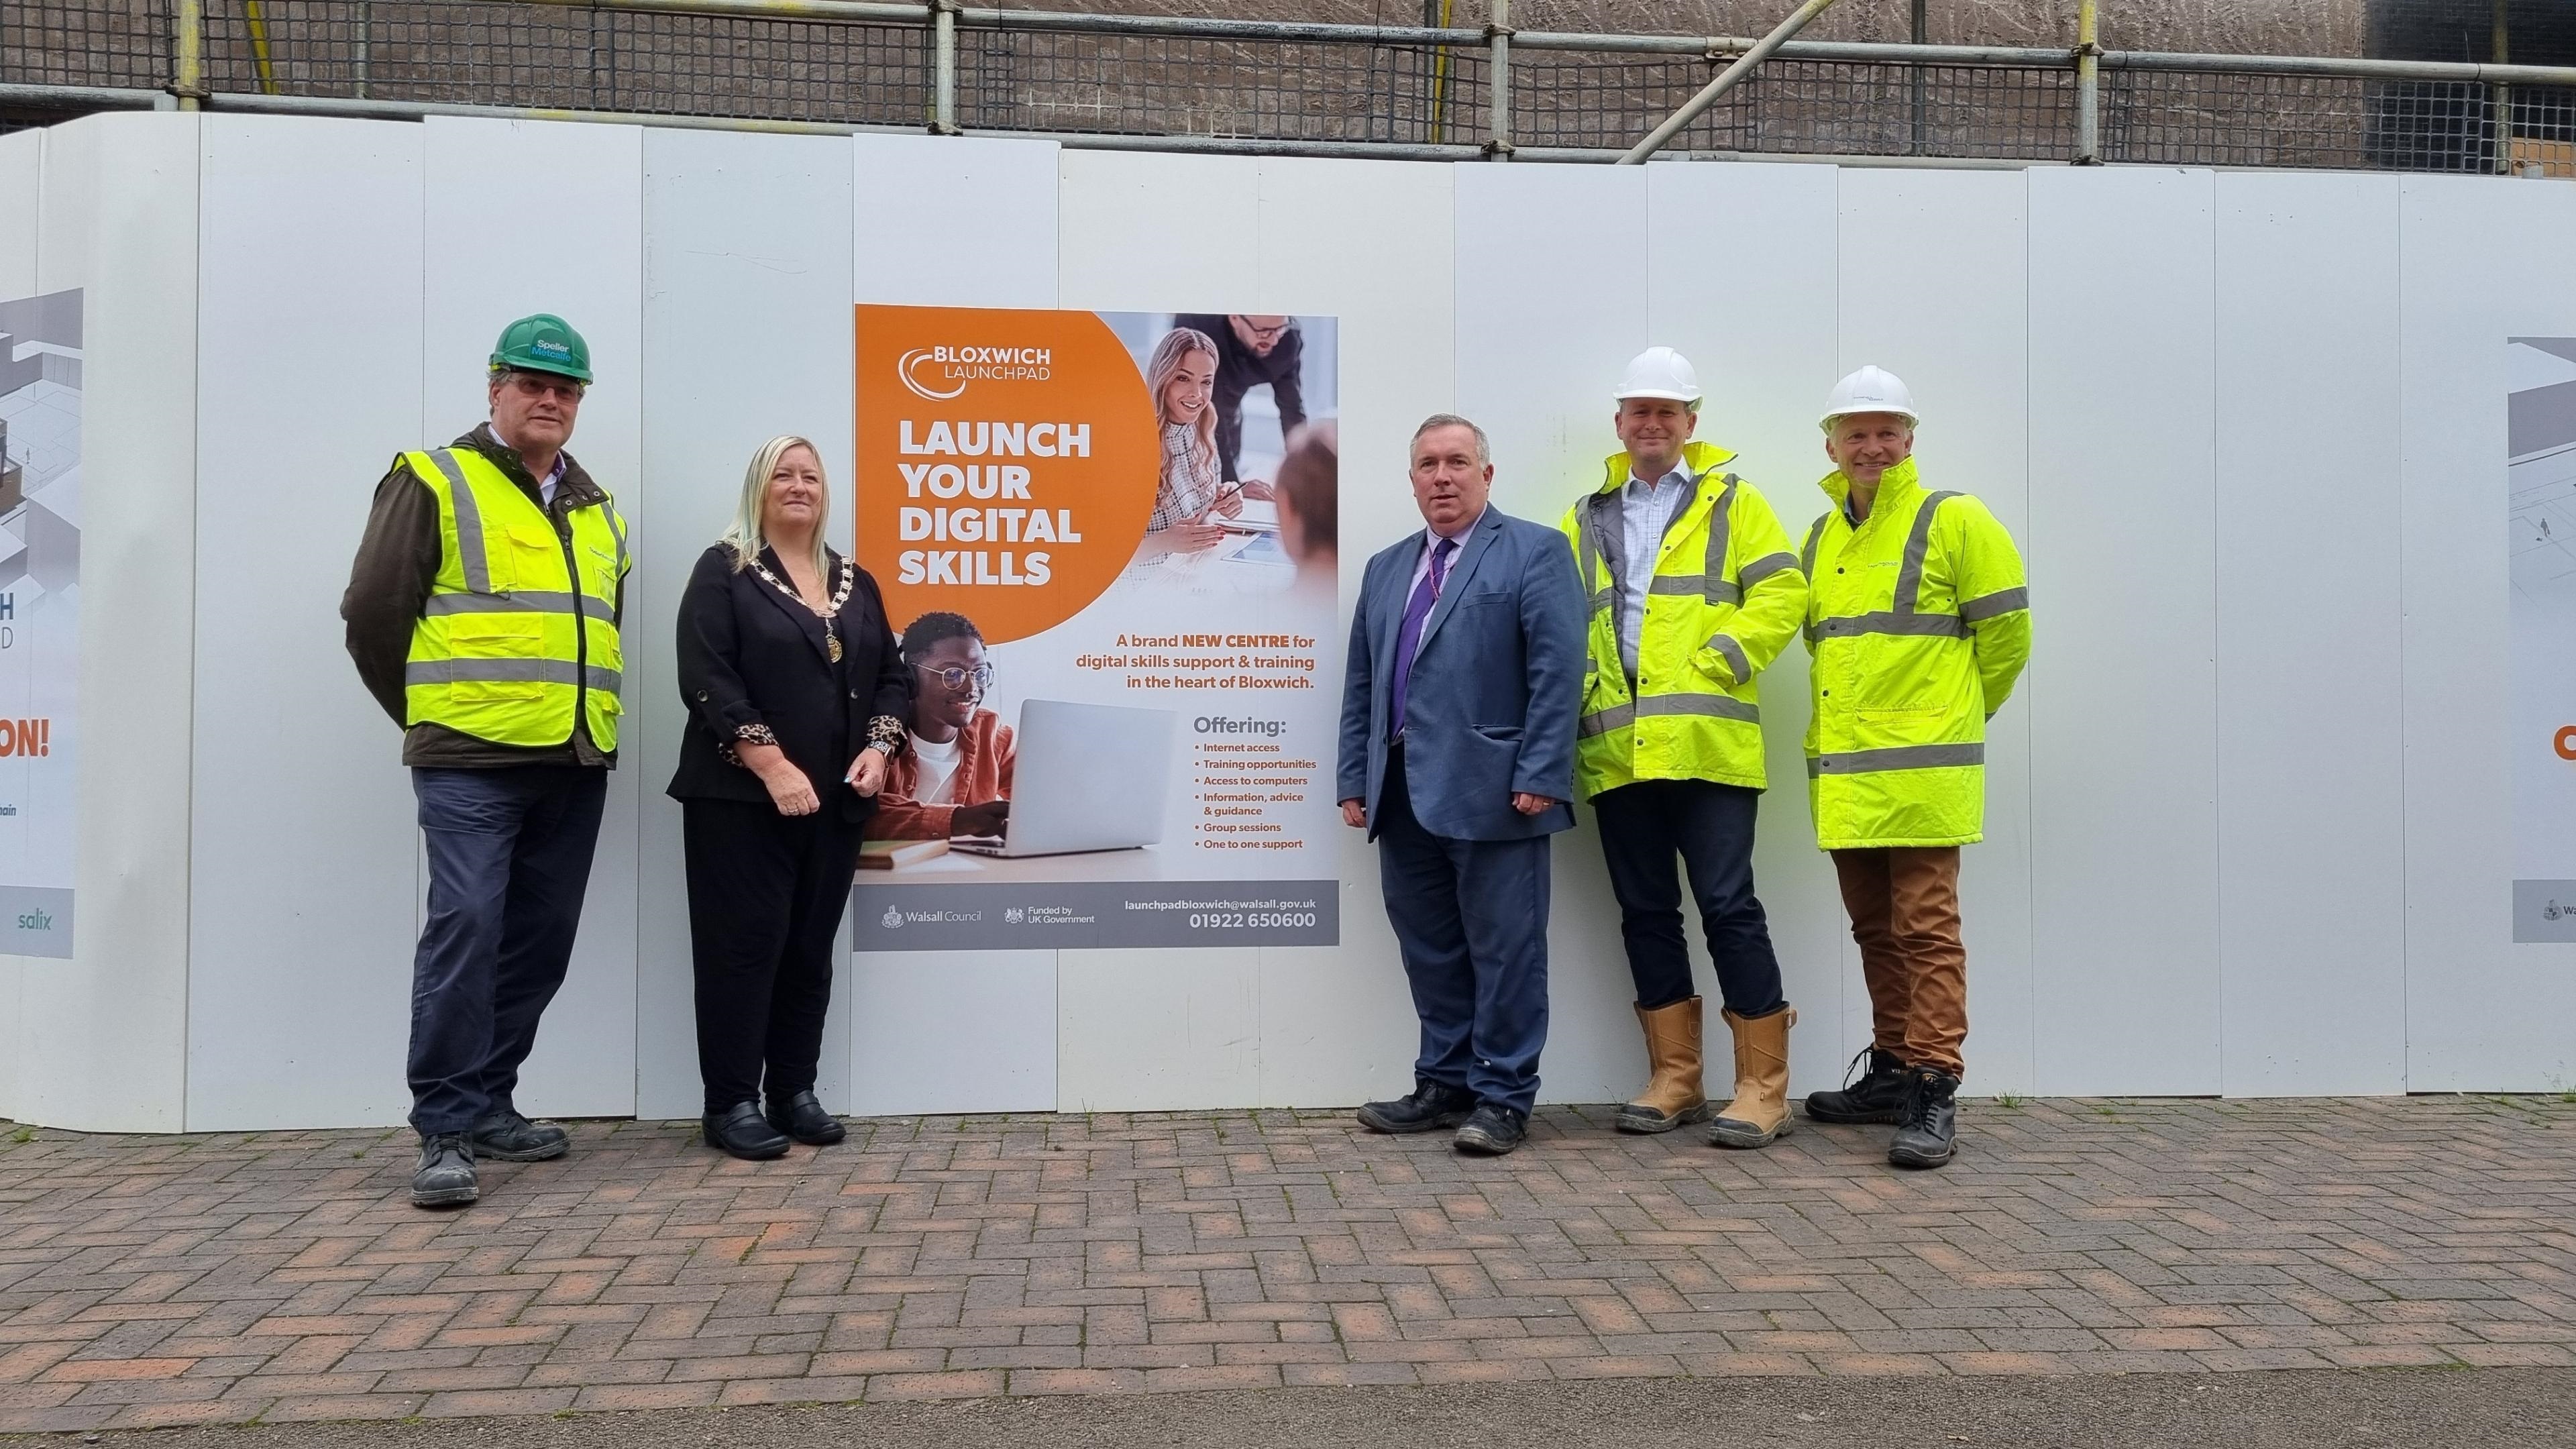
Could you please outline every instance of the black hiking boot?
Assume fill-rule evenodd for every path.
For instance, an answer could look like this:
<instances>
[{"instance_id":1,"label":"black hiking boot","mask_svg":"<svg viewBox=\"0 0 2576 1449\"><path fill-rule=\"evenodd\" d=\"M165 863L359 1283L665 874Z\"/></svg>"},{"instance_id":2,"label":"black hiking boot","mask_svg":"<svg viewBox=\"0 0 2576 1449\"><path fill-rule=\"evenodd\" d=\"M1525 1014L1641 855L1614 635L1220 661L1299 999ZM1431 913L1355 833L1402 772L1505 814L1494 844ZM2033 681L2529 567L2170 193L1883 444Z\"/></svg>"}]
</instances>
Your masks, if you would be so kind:
<instances>
[{"instance_id":1,"label":"black hiking boot","mask_svg":"<svg viewBox=\"0 0 2576 1449\"><path fill-rule=\"evenodd\" d=\"M1852 1067L1856 1068L1865 1057L1869 1064L1868 1072L1856 1082L1849 1082L1849 1067L1846 1074L1847 1085L1839 1090L1810 1093L1805 1102L1807 1116L1814 1121L1838 1124L1897 1123L1906 1098L1906 1068L1895 1056L1871 1046L1855 1057Z\"/></svg>"},{"instance_id":2,"label":"black hiking boot","mask_svg":"<svg viewBox=\"0 0 2576 1449\"><path fill-rule=\"evenodd\" d=\"M1404 1098L1368 1103L1358 1109L1357 1120L1365 1127L1380 1133L1409 1134L1454 1128L1467 1120L1476 1099L1462 1087L1424 1080L1418 1082L1415 1091Z\"/></svg>"}]
</instances>

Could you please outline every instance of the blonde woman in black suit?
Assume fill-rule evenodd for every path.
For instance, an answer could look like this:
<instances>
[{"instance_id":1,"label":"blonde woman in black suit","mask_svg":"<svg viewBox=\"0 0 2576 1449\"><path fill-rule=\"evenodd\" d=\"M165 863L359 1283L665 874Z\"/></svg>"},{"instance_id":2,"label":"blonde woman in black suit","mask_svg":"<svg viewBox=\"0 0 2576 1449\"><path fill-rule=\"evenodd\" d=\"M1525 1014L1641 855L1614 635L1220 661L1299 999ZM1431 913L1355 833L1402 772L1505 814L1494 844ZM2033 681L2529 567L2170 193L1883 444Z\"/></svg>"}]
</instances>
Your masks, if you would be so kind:
<instances>
[{"instance_id":1,"label":"blonde woman in black suit","mask_svg":"<svg viewBox=\"0 0 2576 1449\"><path fill-rule=\"evenodd\" d=\"M842 1140L844 1129L819 1105L814 1089L832 973L831 947L849 895L861 838L892 755L903 747L912 689L874 579L824 543L830 499L817 448L805 438L781 435L763 445L747 470L737 515L722 539L701 555L679 603L678 678L689 717L669 794L682 801L706 1135L710 1146L744 1159L778 1158L794 1140L820 1146Z\"/></svg>"}]
</instances>

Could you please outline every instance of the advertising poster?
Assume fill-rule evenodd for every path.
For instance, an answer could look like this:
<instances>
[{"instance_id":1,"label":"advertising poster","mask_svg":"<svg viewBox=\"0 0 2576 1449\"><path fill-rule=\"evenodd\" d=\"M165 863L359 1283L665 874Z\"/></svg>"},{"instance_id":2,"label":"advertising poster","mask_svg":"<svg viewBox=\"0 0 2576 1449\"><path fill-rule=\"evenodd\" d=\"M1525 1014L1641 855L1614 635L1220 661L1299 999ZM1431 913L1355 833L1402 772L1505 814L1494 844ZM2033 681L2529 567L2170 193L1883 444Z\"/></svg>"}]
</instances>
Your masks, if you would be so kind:
<instances>
[{"instance_id":1,"label":"advertising poster","mask_svg":"<svg viewBox=\"0 0 2576 1449\"><path fill-rule=\"evenodd\" d=\"M72 956L75 817L74 716L79 570L82 292L75 290L0 302L0 953L61 959Z\"/></svg>"},{"instance_id":2,"label":"advertising poster","mask_svg":"<svg viewBox=\"0 0 2576 1449\"><path fill-rule=\"evenodd\" d=\"M2511 724L2514 812L2513 940L2517 942L2576 942L2576 338L2519 338L2508 341L2508 404L2507 483L2510 560Z\"/></svg>"},{"instance_id":3,"label":"advertising poster","mask_svg":"<svg viewBox=\"0 0 2576 1449\"><path fill-rule=\"evenodd\" d=\"M918 690L910 739L871 827L854 898L858 950L1336 944L1338 938L1334 772L1341 645L1336 620L1336 323L1330 318L863 306L857 309L856 557L880 583Z\"/></svg>"}]
</instances>

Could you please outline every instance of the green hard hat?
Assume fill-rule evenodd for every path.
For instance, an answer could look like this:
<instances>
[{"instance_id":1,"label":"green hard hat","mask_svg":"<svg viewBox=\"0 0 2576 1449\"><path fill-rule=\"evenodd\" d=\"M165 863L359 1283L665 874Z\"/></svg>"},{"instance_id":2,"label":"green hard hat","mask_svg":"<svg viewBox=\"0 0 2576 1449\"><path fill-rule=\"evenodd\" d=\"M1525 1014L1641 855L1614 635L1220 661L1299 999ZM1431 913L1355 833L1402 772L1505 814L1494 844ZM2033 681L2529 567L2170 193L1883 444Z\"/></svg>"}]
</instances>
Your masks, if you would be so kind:
<instances>
[{"instance_id":1,"label":"green hard hat","mask_svg":"<svg viewBox=\"0 0 2576 1449\"><path fill-rule=\"evenodd\" d=\"M510 323L501 334L489 362L492 368L548 373L569 377L586 384L592 381L587 345L582 336L560 317L552 314L533 314Z\"/></svg>"}]
</instances>

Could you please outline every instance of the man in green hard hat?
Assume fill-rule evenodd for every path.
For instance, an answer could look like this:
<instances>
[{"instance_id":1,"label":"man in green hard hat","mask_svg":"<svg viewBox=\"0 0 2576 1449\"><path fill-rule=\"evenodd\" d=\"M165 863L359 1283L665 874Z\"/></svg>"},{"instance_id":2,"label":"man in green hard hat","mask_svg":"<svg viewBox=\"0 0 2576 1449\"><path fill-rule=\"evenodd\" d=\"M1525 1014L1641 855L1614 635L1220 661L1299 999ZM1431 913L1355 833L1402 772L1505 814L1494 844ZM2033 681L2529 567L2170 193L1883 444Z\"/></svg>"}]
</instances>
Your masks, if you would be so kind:
<instances>
[{"instance_id":1,"label":"man in green hard hat","mask_svg":"<svg viewBox=\"0 0 2576 1449\"><path fill-rule=\"evenodd\" d=\"M569 1146L563 1127L525 1119L512 1100L520 1066L532 1049L540 1016L566 976L618 741L622 663L619 626L629 551L626 525L607 494L565 450L592 374L587 344L562 318L542 313L509 324L488 361L489 419L443 449L403 452L379 484L340 612L361 680L404 731L403 763L410 767L432 876L427 914L415 957L408 1075L422 1147L411 1196L422 1207L464 1206L478 1199L476 1160L534 1161L561 1156Z\"/></svg>"}]
</instances>

